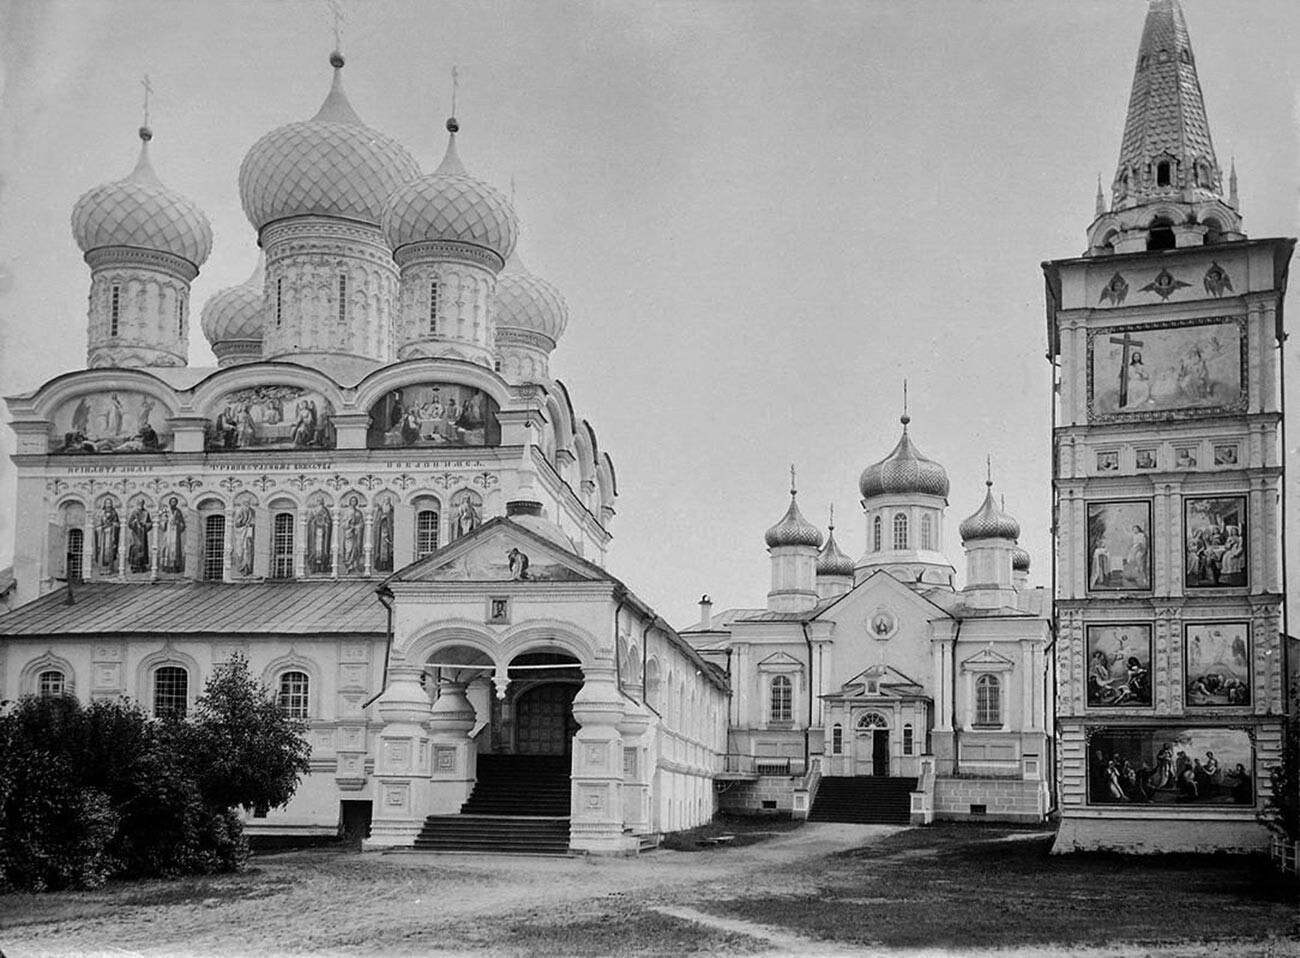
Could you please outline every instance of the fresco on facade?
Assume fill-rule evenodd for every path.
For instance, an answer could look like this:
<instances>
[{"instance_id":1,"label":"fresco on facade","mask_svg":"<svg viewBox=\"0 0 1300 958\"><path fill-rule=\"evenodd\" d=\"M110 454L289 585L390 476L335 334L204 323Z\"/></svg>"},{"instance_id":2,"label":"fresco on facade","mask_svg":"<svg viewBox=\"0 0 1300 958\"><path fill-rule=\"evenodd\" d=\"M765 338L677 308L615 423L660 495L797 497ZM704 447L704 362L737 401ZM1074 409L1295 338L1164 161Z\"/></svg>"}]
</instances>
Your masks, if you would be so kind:
<instances>
[{"instance_id":1,"label":"fresco on facade","mask_svg":"<svg viewBox=\"0 0 1300 958\"><path fill-rule=\"evenodd\" d=\"M129 573L148 573L151 569L151 558L149 541L154 522L145 497L139 495L133 502L126 520L127 536L127 560Z\"/></svg>"},{"instance_id":2,"label":"fresco on facade","mask_svg":"<svg viewBox=\"0 0 1300 958\"><path fill-rule=\"evenodd\" d=\"M1098 329L1090 339L1090 408L1093 416L1105 416L1154 414L1175 410L1199 410L1238 407L1244 400L1241 329L1235 321L1192 324Z\"/></svg>"},{"instance_id":3,"label":"fresco on facade","mask_svg":"<svg viewBox=\"0 0 1300 958\"><path fill-rule=\"evenodd\" d=\"M306 569L309 574L330 574L333 567L333 516L328 497L322 493L318 493L309 499L306 520Z\"/></svg>"},{"instance_id":4,"label":"fresco on facade","mask_svg":"<svg viewBox=\"0 0 1300 958\"><path fill-rule=\"evenodd\" d=\"M334 448L336 443L333 405L320 393L286 385L260 385L231 392L219 401L217 418L209 421L206 433L206 448L210 451Z\"/></svg>"},{"instance_id":5,"label":"fresco on facade","mask_svg":"<svg viewBox=\"0 0 1300 958\"><path fill-rule=\"evenodd\" d=\"M390 391L370 409L369 448L400 447L476 446L494 446L500 444L500 428L497 416L499 406L490 396L473 387L443 383L421 383Z\"/></svg>"},{"instance_id":6,"label":"fresco on facade","mask_svg":"<svg viewBox=\"0 0 1300 958\"><path fill-rule=\"evenodd\" d=\"M101 502L95 518L94 531L94 567L97 574L108 575L118 572L122 533L122 519L118 509L117 501L112 496L106 496Z\"/></svg>"},{"instance_id":7,"label":"fresco on facade","mask_svg":"<svg viewBox=\"0 0 1300 958\"><path fill-rule=\"evenodd\" d=\"M233 517L231 540L232 568L237 577L246 577L253 575L256 540L256 498L249 493L244 493L236 501Z\"/></svg>"},{"instance_id":8,"label":"fresco on facade","mask_svg":"<svg viewBox=\"0 0 1300 958\"><path fill-rule=\"evenodd\" d=\"M185 572L185 547L187 522L182 503L177 496L169 496L164 503L156 522L157 536L158 568L161 573L180 574Z\"/></svg>"},{"instance_id":9,"label":"fresco on facade","mask_svg":"<svg viewBox=\"0 0 1300 958\"><path fill-rule=\"evenodd\" d=\"M382 493L377 499L374 511L372 534L372 563L374 571L388 573L394 570L394 519L395 497L390 493Z\"/></svg>"},{"instance_id":10,"label":"fresco on facade","mask_svg":"<svg viewBox=\"0 0 1300 958\"><path fill-rule=\"evenodd\" d=\"M450 537L452 541L472 532L483 523L483 500L476 492L464 488L453 495L450 500L451 514Z\"/></svg>"},{"instance_id":11,"label":"fresco on facade","mask_svg":"<svg viewBox=\"0 0 1300 958\"><path fill-rule=\"evenodd\" d=\"M146 453L163 451L171 447L171 429L167 422L169 412L152 397L146 394L122 390L111 390L105 393L82 396L64 403L52 416L51 450L57 453Z\"/></svg>"},{"instance_id":12,"label":"fresco on facade","mask_svg":"<svg viewBox=\"0 0 1300 958\"><path fill-rule=\"evenodd\" d=\"M1151 588L1151 564L1149 544L1150 520L1150 503L1146 501L1115 501L1111 502L1091 502L1087 504L1088 587L1090 591L1146 590Z\"/></svg>"},{"instance_id":13,"label":"fresco on facade","mask_svg":"<svg viewBox=\"0 0 1300 958\"><path fill-rule=\"evenodd\" d=\"M1188 624L1185 628L1185 703L1189 708L1227 706L1250 706L1251 700L1249 627L1246 622L1228 623Z\"/></svg>"},{"instance_id":14,"label":"fresco on facade","mask_svg":"<svg viewBox=\"0 0 1300 958\"><path fill-rule=\"evenodd\" d=\"M559 563L543 563L534 561L532 556L517 547L510 547L497 540L492 540L482 548L478 548L431 571L430 575L434 580L465 581L574 581L584 579L582 575Z\"/></svg>"},{"instance_id":15,"label":"fresco on facade","mask_svg":"<svg viewBox=\"0 0 1300 958\"><path fill-rule=\"evenodd\" d=\"M344 502L339 519L339 557L340 573L346 575L359 575L364 574L365 515L362 509L362 498L356 494L350 494L344 498Z\"/></svg>"},{"instance_id":16,"label":"fresco on facade","mask_svg":"<svg viewBox=\"0 0 1300 958\"><path fill-rule=\"evenodd\" d=\"M1191 498L1185 500L1184 540L1185 544L1185 584L1187 588L1244 587L1248 582L1246 499L1240 496Z\"/></svg>"},{"instance_id":17,"label":"fresco on facade","mask_svg":"<svg viewBox=\"0 0 1300 958\"><path fill-rule=\"evenodd\" d=\"M1152 702L1151 666L1152 627L1148 624L1087 626L1087 650L1089 667L1087 689L1087 706L1092 707L1150 707Z\"/></svg>"},{"instance_id":18,"label":"fresco on facade","mask_svg":"<svg viewBox=\"0 0 1300 958\"><path fill-rule=\"evenodd\" d=\"M1089 776L1087 797L1089 804L1220 805L1253 806L1254 748L1248 732L1242 729L1170 727L1138 728L1101 727L1088 729Z\"/></svg>"}]
</instances>

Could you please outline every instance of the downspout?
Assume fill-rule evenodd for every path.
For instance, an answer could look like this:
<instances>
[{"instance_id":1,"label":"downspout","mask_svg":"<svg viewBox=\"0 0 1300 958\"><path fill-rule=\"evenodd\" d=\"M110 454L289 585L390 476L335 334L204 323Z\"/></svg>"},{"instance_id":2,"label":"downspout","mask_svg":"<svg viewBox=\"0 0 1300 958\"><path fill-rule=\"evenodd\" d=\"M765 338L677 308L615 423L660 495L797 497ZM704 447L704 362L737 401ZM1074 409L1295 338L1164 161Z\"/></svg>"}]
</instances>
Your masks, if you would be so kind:
<instances>
[{"instance_id":1,"label":"downspout","mask_svg":"<svg viewBox=\"0 0 1300 958\"><path fill-rule=\"evenodd\" d=\"M963 621L957 618L953 635L950 659L950 683L951 709L950 722L952 729L953 761L953 776L959 775L959 730L956 701L957 697L957 646Z\"/></svg>"},{"instance_id":2,"label":"downspout","mask_svg":"<svg viewBox=\"0 0 1300 958\"><path fill-rule=\"evenodd\" d=\"M394 596L390 588L385 584L376 589L376 594L386 610L386 639L384 663L379 691L360 706L362 711L369 707L383 692L386 686L391 650L394 637L392 600Z\"/></svg>"},{"instance_id":3,"label":"downspout","mask_svg":"<svg viewBox=\"0 0 1300 958\"><path fill-rule=\"evenodd\" d=\"M613 631L616 673L616 686L620 694L623 695L623 681L621 673L621 657L618 646L619 638L619 616L626 602L626 593L620 595L613 617Z\"/></svg>"},{"instance_id":4,"label":"downspout","mask_svg":"<svg viewBox=\"0 0 1300 958\"><path fill-rule=\"evenodd\" d=\"M1290 657L1289 601L1286 594L1287 584L1287 500L1286 489L1287 467L1285 361L1284 344L1288 336L1282 328L1282 312L1285 293L1284 288L1278 297L1276 325L1279 367L1280 437L1281 454L1280 458L1281 474L1280 478L1281 568L1283 598L1281 612L1282 619L1281 652L1282 684L1282 705L1284 714L1289 714L1293 711Z\"/></svg>"},{"instance_id":5,"label":"downspout","mask_svg":"<svg viewBox=\"0 0 1300 958\"><path fill-rule=\"evenodd\" d=\"M810 759L810 735L813 722L813 703L814 699L813 678L813 646L809 635L807 621L802 621L801 626L808 653L808 719L804 733L804 775L808 774Z\"/></svg>"},{"instance_id":6,"label":"downspout","mask_svg":"<svg viewBox=\"0 0 1300 958\"><path fill-rule=\"evenodd\" d=\"M1059 364L1054 350L1048 357L1052 367L1052 390L1050 394L1053 473L1052 480L1050 510L1051 521L1050 530L1051 545L1050 564L1050 605L1049 624L1051 640L1047 648L1045 682L1046 690L1044 719L1049 713L1052 717L1052 731L1046 738L1049 790L1049 803L1054 811L1058 807L1059 788L1057 760L1057 693L1055 660L1059 629L1057 605L1057 556L1059 552L1059 496L1056 486L1056 472L1059 455L1056 447L1058 419Z\"/></svg>"},{"instance_id":7,"label":"downspout","mask_svg":"<svg viewBox=\"0 0 1300 958\"><path fill-rule=\"evenodd\" d=\"M646 680L648 665L648 636L654 625L654 621L652 618L644 628L642 638L642 669L641 673L642 677L642 703L649 708L648 697L648 684Z\"/></svg>"}]
</instances>

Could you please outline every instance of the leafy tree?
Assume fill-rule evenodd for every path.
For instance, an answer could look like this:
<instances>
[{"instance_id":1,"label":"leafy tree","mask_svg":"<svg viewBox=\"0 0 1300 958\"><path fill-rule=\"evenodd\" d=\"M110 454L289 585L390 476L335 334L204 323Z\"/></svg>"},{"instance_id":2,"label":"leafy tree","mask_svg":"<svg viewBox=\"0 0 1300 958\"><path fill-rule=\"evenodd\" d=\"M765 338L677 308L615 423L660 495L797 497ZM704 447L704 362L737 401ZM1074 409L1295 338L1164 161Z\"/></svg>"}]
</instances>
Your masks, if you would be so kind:
<instances>
[{"instance_id":1,"label":"leafy tree","mask_svg":"<svg viewBox=\"0 0 1300 958\"><path fill-rule=\"evenodd\" d=\"M1260 818L1267 828L1285 841L1300 842L1300 715L1294 712L1288 717L1284 727L1283 749L1280 763L1269 768L1271 792L1265 807L1260 814Z\"/></svg>"},{"instance_id":2,"label":"leafy tree","mask_svg":"<svg viewBox=\"0 0 1300 958\"><path fill-rule=\"evenodd\" d=\"M272 692L250 675L246 658L237 652L225 663L218 665L206 684L187 729L191 742L187 750L194 758L203 795L216 806L226 808L240 807L260 812L289 803L302 776L309 773L311 746L306 737L307 721L288 717L277 703Z\"/></svg>"}]
</instances>

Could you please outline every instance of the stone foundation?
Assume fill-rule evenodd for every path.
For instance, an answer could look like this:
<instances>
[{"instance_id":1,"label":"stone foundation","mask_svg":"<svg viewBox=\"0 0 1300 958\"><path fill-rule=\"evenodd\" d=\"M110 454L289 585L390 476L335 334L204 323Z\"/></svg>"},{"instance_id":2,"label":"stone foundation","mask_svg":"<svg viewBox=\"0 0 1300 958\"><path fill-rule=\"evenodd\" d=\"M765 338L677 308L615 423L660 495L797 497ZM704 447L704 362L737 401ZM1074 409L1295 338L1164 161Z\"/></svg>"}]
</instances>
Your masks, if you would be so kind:
<instances>
[{"instance_id":1,"label":"stone foundation","mask_svg":"<svg viewBox=\"0 0 1300 958\"><path fill-rule=\"evenodd\" d=\"M1264 853L1268 851L1270 835L1251 815L1225 816L1214 818L1199 816L1178 820L1167 814L1160 816L1127 816L1097 815L1082 817L1067 814L1061 821L1052 853L1059 854L1081 851L1114 851L1129 854L1152 854L1176 852L1210 853L1215 852Z\"/></svg>"},{"instance_id":2,"label":"stone foundation","mask_svg":"<svg viewBox=\"0 0 1300 958\"><path fill-rule=\"evenodd\" d=\"M940 777L935 780L933 800L934 820L1015 822L1020 823L1040 823L1045 819L1047 808L1046 790L1042 781L1008 778ZM984 811L972 810L972 806L984 806Z\"/></svg>"},{"instance_id":3,"label":"stone foundation","mask_svg":"<svg viewBox=\"0 0 1300 958\"><path fill-rule=\"evenodd\" d=\"M802 788L803 776L762 776L756 780L727 782L727 790L717 792L718 812L747 816L792 817L795 811L795 791ZM807 810L803 809L800 816L806 816Z\"/></svg>"}]
</instances>

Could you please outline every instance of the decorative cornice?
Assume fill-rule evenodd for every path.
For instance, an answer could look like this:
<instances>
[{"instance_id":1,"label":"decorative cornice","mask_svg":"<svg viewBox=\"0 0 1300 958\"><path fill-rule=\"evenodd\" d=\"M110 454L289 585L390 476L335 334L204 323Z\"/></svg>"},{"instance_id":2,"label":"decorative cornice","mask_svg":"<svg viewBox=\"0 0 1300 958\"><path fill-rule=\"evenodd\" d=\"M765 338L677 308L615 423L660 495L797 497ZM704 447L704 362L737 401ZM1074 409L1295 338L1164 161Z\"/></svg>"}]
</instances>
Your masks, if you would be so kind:
<instances>
[{"instance_id":1,"label":"decorative cornice","mask_svg":"<svg viewBox=\"0 0 1300 958\"><path fill-rule=\"evenodd\" d=\"M495 276L504 266L504 260L494 251L477 245L452 241L432 240L404 245L394 252L393 258L401 269L431 261L452 260L482 267L488 270Z\"/></svg>"},{"instance_id":2,"label":"decorative cornice","mask_svg":"<svg viewBox=\"0 0 1300 958\"><path fill-rule=\"evenodd\" d=\"M198 275L199 269L187 260L166 252L125 246L108 246L94 249L85 254L84 259L93 273L113 267L132 267L163 271L188 284Z\"/></svg>"}]
</instances>

